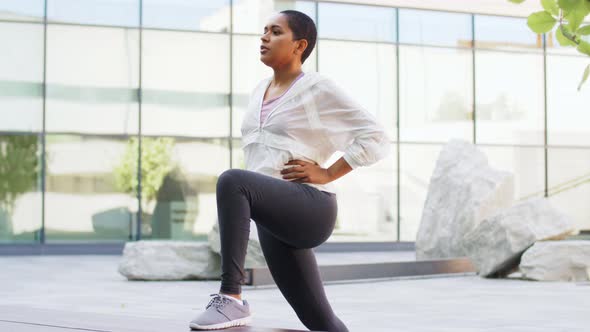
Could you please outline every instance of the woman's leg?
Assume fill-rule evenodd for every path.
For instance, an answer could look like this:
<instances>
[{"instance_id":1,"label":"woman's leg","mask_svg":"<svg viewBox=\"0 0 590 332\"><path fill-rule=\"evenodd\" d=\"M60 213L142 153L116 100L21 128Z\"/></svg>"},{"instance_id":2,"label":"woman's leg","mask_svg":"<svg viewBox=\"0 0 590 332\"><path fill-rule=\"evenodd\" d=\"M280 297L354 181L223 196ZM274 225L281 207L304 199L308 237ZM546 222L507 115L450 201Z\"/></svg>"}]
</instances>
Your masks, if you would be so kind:
<instances>
[{"instance_id":1,"label":"woman's leg","mask_svg":"<svg viewBox=\"0 0 590 332\"><path fill-rule=\"evenodd\" d=\"M327 299L320 276L315 257L312 249L300 249L290 246L279 240L259 225L257 229L261 246L272 276L283 295L290 304L303 324L310 330L318 331L341 332L348 331L345 325L334 313Z\"/></svg>"},{"instance_id":2,"label":"woman's leg","mask_svg":"<svg viewBox=\"0 0 590 332\"><path fill-rule=\"evenodd\" d=\"M237 169L230 169L221 174L217 183L217 202L222 262L222 276L221 292L228 294L239 294L246 275L243 269L250 229L250 218L264 227L276 237L286 243L299 248L312 248L324 242L330 235L334 227L337 210L334 197L303 184L294 183L249 171Z\"/></svg>"},{"instance_id":3,"label":"woman's leg","mask_svg":"<svg viewBox=\"0 0 590 332\"><path fill-rule=\"evenodd\" d=\"M217 181L217 202L221 243L222 267L222 283L220 291L227 294L239 294L245 277L243 268L250 229L250 218L257 222L259 231L263 229L264 240L260 239L267 262L280 289L306 326L320 326L331 327L330 331L346 331L345 327L334 315L325 296L312 250L304 251L322 243L328 238L334 227L337 211L336 199L334 195L327 194L303 184L294 183L244 170L232 169L223 173Z\"/></svg>"}]
</instances>

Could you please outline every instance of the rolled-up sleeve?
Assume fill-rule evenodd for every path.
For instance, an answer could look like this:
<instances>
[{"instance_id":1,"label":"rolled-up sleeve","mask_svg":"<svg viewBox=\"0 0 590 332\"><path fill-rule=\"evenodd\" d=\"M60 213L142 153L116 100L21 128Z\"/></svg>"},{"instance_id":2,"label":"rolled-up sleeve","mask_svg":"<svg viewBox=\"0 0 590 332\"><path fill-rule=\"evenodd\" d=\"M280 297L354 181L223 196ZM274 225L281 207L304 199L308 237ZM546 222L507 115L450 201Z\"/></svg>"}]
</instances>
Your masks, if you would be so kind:
<instances>
[{"instance_id":1,"label":"rolled-up sleeve","mask_svg":"<svg viewBox=\"0 0 590 332\"><path fill-rule=\"evenodd\" d=\"M378 123L376 118L351 98L331 80L327 79L315 85L315 101L323 131L334 150L344 152L343 158L353 169L363 166L369 166L388 156L391 150L391 142L383 126Z\"/></svg>"}]
</instances>

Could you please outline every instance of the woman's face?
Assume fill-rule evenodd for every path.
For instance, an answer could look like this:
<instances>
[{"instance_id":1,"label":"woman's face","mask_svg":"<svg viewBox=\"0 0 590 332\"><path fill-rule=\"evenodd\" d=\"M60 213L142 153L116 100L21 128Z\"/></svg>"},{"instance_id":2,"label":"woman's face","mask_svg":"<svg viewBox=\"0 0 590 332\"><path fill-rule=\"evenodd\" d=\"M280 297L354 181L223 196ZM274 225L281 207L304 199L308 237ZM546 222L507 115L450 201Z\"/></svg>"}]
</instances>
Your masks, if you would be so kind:
<instances>
[{"instance_id":1,"label":"woman's face","mask_svg":"<svg viewBox=\"0 0 590 332\"><path fill-rule=\"evenodd\" d=\"M284 14L277 14L269 19L264 29L261 39L260 54L260 60L266 65L273 68L281 67L294 61L301 61L301 55L308 43L305 39L294 41L292 32L288 25L287 18Z\"/></svg>"}]
</instances>

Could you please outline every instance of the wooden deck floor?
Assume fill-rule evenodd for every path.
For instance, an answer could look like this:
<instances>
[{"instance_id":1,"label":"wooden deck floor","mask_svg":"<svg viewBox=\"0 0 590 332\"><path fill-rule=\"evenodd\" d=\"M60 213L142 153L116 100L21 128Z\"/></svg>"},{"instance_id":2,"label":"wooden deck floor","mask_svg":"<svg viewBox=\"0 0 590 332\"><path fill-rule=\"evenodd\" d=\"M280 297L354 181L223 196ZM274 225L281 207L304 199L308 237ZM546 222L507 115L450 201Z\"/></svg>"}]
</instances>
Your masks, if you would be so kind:
<instances>
[{"instance_id":1,"label":"wooden deck floor","mask_svg":"<svg viewBox=\"0 0 590 332\"><path fill-rule=\"evenodd\" d=\"M131 316L120 316L98 313L83 312L27 308L19 306L0 306L0 332L72 332L76 331L97 332L138 332L151 331L174 332L178 331L187 332L191 331L188 325L188 321L173 321L162 319ZM249 326L219 330L230 332L302 332L301 330L283 329L255 326Z\"/></svg>"},{"instance_id":2,"label":"wooden deck floor","mask_svg":"<svg viewBox=\"0 0 590 332\"><path fill-rule=\"evenodd\" d=\"M26 322L19 322L1 321L0 319L0 331L5 332L72 332L77 331L100 332L125 332L130 331L123 327L106 330L79 327L83 325L69 326L56 326ZM282 329L278 329L259 327L241 327L237 328L233 328L220 330L218 331L237 332L304 332L300 330ZM177 331L172 329L165 329L164 332L172 332ZM179 328L178 331L190 331L187 327L186 329Z\"/></svg>"}]
</instances>

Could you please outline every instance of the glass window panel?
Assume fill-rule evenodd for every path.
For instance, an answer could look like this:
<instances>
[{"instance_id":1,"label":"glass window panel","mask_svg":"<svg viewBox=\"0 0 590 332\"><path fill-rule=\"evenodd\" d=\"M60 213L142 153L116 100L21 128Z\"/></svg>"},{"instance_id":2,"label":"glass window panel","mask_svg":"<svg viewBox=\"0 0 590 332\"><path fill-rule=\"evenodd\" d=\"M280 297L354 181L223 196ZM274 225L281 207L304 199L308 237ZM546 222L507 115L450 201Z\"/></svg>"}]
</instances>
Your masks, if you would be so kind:
<instances>
[{"instance_id":1,"label":"glass window panel","mask_svg":"<svg viewBox=\"0 0 590 332\"><path fill-rule=\"evenodd\" d=\"M318 30L320 37L327 38L362 40L380 41L396 43L396 35L395 8L341 4L319 3L318 16L319 25ZM346 21L346 25L341 23Z\"/></svg>"},{"instance_id":2,"label":"glass window panel","mask_svg":"<svg viewBox=\"0 0 590 332\"><path fill-rule=\"evenodd\" d=\"M0 44L5 46L0 54L0 131L42 131L42 109L43 57L43 26L38 24L10 23L0 23Z\"/></svg>"},{"instance_id":3,"label":"glass window panel","mask_svg":"<svg viewBox=\"0 0 590 332\"><path fill-rule=\"evenodd\" d=\"M232 141L232 163L231 168L244 169L245 169L245 165L244 152L242 148L242 144L241 139L235 139L235 137Z\"/></svg>"},{"instance_id":4,"label":"glass window panel","mask_svg":"<svg viewBox=\"0 0 590 332\"><path fill-rule=\"evenodd\" d=\"M386 128L391 140L396 139L396 55L395 46L388 44L322 40L319 44L319 66L320 72L330 78L371 113L376 116L380 123Z\"/></svg>"},{"instance_id":5,"label":"glass window panel","mask_svg":"<svg viewBox=\"0 0 590 332\"><path fill-rule=\"evenodd\" d=\"M400 42L412 44L435 45L459 47L466 47L470 49L472 42L471 15L465 14L419 10L405 9L399 9Z\"/></svg>"},{"instance_id":6,"label":"glass window panel","mask_svg":"<svg viewBox=\"0 0 590 332\"><path fill-rule=\"evenodd\" d=\"M33 21L38 22L43 21L44 15L44 0L2 0L0 3L0 19L8 20L25 21Z\"/></svg>"},{"instance_id":7,"label":"glass window panel","mask_svg":"<svg viewBox=\"0 0 590 332\"><path fill-rule=\"evenodd\" d=\"M445 142L452 138L457 138L472 141L473 132L472 115L473 92L472 81L472 50L450 49L413 46L400 46L400 141Z\"/></svg>"},{"instance_id":8,"label":"glass window panel","mask_svg":"<svg viewBox=\"0 0 590 332\"><path fill-rule=\"evenodd\" d=\"M137 99L139 50L138 31L131 29L61 26L60 25L48 25L47 39L47 98L46 129L50 132L116 134L136 134L138 130L138 104Z\"/></svg>"},{"instance_id":9,"label":"glass window panel","mask_svg":"<svg viewBox=\"0 0 590 332\"><path fill-rule=\"evenodd\" d=\"M243 116L251 94L260 81L273 75L273 70L260 61L260 38L249 36L234 36L233 41L232 77L233 91L233 98L232 102L233 112L233 137L241 137L241 127ZM302 67L303 72L313 72L317 70L316 57L317 44L316 46Z\"/></svg>"},{"instance_id":10,"label":"glass window panel","mask_svg":"<svg viewBox=\"0 0 590 332\"><path fill-rule=\"evenodd\" d=\"M514 188L515 200L519 201L534 197L543 197L545 191L544 148L524 147L488 146L478 145L478 149L485 153L488 159L490 166L495 169L509 172L514 175Z\"/></svg>"},{"instance_id":11,"label":"glass window panel","mask_svg":"<svg viewBox=\"0 0 590 332\"><path fill-rule=\"evenodd\" d=\"M414 144L400 144L400 215L401 219L400 232L400 240L414 242L419 228L425 201L427 196L429 183L442 147L441 145Z\"/></svg>"},{"instance_id":12,"label":"glass window panel","mask_svg":"<svg viewBox=\"0 0 590 332\"><path fill-rule=\"evenodd\" d=\"M396 43L396 15L395 8L341 4L319 3L318 15L319 25L318 30L320 37L327 38L381 41Z\"/></svg>"},{"instance_id":13,"label":"glass window panel","mask_svg":"<svg viewBox=\"0 0 590 332\"><path fill-rule=\"evenodd\" d=\"M40 136L26 134L20 135L0 134L0 184L0 230L0 243L33 242L38 242L41 226L42 212L41 189L41 158L42 142Z\"/></svg>"},{"instance_id":14,"label":"glass window panel","mask_svg":"<svg viewBox=\"0 0 590 332\"><path fill-rule=\"evenodd\" d=\"M264 26L272 15L284 10L290 9L299 11L304 13L315 21L316 17L315 8L315 4L310 1L282 0L233 0L233 31L237 33L247 33L262 34Z\"/></svg>"},{"instance_id":15,"label":"glass window panel","mask_svg":"<svg viewBox=\"0 0 590 332\"><path fill-rule=\"evenodd\" d=\"M544 141L544 118L543 59L542 55L519 53L508 53L485 51L476 51L476 58L476 121L477 143L529 144L537 144L542 145Z\"/></svg>"},{"instance_id":16,"label":"glass window panel","mask_svg":"<svg viewBox=\"0 0 590 332\"><path fill-rule=\"evenodd\" d=\"M230 19L229 0L198 1L186 0L143 0L143 27L205 31L224 32L229 32Z\"/></svg>"},{"instance_id":17,"label":"glass window panel","mask_svg":"<svg viewBox=\"0 0 590 332\"><path fill-rule=\"evenodd\" d=\"M395 144L393 144L390 156L368 167L361 167L333 182L337 192L338 210L338 216L335 228L328 242L389 242L397 240L397 173L396 150ZM341 157L343 153L335 153L322 167L326 168L330 166ZM364 207L359 210L359 206Z\"/></svg>"},{"instance_id":18,"label":"glass window panel","mask_svg":"<svg viewBox=\"0 0 590 332\"><path fill-rule=\"evenodd\" d=\"M47 14L49 22L70 23L124 26L135 27L139 27L139 0L75 0L47 0Z\"/></svg>"},{"instance_id":19,"label":"glass window panel","mask_svg":"<svg viewBox=\"0 0 590 332\"><path fill-rule=\"evenodd\" d=\"M200 33L143 30L142 93L142 135L154 135L204 137L225 136L229 135L229 55L229 36L225 35Z\"/></svg>"},{"instance_id":20,"label":"glass window panel","mask_svg":"<svg viewBox=\"0 0 590 332\"><path fill-rule=\"evenodd\" d=\"M554 206L573 218L578 228L586 231L590 230L590 206L588 203L588 197L590 197L590 149L569 149L556 148L548 150L548 167L549 197Z\"/></svg>"},{"instance_id":21,"label":"glass window panel","mask_svg":"<svg viewBox=\"0 0 590 332\"><path fill-rule=\"evenodd\" d=\"M528 26L526 18L518 18L494 16L475 15L475 46L479 48L513 50L528 50L542 52L543 46L542 35L532 32Z\"/></svg>"},{"instance_id":22,"label":"glass window panel","mask_svg":"<svg viewBox=\"0 0 590 332\"><path fill-rule=\"evenodd\" d=\"M210 139L206 140L184 139L165 137L143 137L142 146L142 161L143 179L153 179L144 183L149 187L145 188L142 194L144 198L144 217L142 221L142 239L207 240L207 236L212 227L217 221L216 194L216 185L219 175L229 168L229 148L227 139ZM203 156L206 156L206 162L203 162Z\"/></svg>"},{"instance_id":23,"label":"glass window panel","mask_svg":"<svg viewBox=\"0 0 590 332\"><path fill-rule=\"evenodd\" d=\"M589 103L590 99L590 82L587 82L579 92L577 87L581 79L584 68L589 64L588 57L547 55L547 67L548 139L549 144L556 145L590 146L590 131L589 127L590 119Z\"/></svg>"},{"instance_id":24,"label":"glass window panel","mask_svg":"<svg viewBox=\"0 0 590 332\"><path fill-rule=\"evenodd\" d=\"M137 141L124 138L108 138L55 135L46 135L47 165L45 207L45 229L47 242L103 240L124 241L134 238L136 227L137 197L132 188L137 182Z\"/></svg>"}]
</instances>

